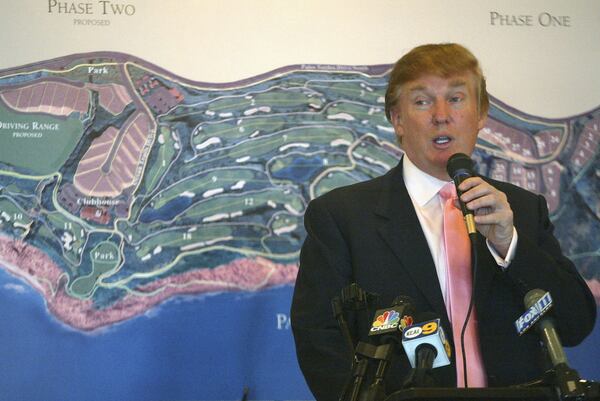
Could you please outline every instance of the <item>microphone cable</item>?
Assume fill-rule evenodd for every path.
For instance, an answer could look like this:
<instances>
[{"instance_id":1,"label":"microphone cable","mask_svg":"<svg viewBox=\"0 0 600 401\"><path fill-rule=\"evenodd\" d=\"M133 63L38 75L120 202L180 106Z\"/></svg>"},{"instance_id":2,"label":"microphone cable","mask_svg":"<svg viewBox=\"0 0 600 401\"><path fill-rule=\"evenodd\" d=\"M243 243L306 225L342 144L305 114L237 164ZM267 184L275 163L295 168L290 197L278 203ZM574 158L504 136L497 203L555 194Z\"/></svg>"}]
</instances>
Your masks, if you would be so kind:
<instances>
[{"instance_id":1,"label":"microphone cable","mask_svg":"<svg viewBox=\"0 0 600 401\"><path fill-rule=\"evenodd\" d=\"M465 204L460 200L461 192L458 187L463 180L475 176L474 162L468 155L461 153L456 153L450 157L447 163L447 170L448 174L456 186L457 194L463 215L464 215L471 246L472 284L468 310L462 327L460 336L461 352L463 367L463 376L465 388L468 388L468 378L467 371L466 354L464 346L464 338L467 326L471 316L474 305L475 286L476 282L478 265L477 254L477 233L474 220L475 212L468 211Z\"/></svg>"},{"instance_id":2,"label":"microphone cable","mask_svg":"<svg viewBox=\"0 0 600 401\"><path fill-rule=\"evenodd\" d=\"M468 388L468 380L466 356L464 341L465 334L468 323L471 317L472 312L474 305L475 284L476 282L478 266L477 247L477 242L476 235L470 235L471 250L472 274L472 281L470 298L469 305L461 331L460 338L462 362L463 366L463 376L465 388Z\"/></svg>"}]
</instances>

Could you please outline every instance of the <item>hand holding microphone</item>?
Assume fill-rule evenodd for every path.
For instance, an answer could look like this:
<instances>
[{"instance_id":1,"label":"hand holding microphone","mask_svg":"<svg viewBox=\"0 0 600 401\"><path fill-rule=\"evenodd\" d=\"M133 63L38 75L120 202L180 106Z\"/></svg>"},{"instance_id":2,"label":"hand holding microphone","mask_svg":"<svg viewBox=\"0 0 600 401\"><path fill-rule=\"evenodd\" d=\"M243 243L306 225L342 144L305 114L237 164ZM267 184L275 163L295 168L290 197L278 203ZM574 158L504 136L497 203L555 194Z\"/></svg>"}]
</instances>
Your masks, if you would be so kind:
<instances>
[{"instance_id":1,"label":"hand holding microphone","mask_svg":"<svg viewBox=\"0 0 600 401\"><path fill-rule=\"evenodd\" d=\"M469 234L474 230L470 225L469 220L473 219L477 229L494 247L502 257L506 256L513 236L513 213L505 194L475 174L473 167L473 162L469 156L461 153L457 153L450 157L447 164L447 172L455 183L460 205L466 220Z\"/></svg>"}]
</instances>

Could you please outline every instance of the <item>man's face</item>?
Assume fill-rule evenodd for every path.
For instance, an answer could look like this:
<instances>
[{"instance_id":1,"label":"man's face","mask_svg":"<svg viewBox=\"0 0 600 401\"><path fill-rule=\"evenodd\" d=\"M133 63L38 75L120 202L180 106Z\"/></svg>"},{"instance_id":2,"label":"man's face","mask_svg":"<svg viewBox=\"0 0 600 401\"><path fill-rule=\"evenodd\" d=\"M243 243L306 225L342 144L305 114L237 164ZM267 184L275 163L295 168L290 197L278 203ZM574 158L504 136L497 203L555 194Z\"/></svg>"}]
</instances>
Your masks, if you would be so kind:
<instances>
[{"instance_id":1,"label":"man's face","mask_svg":"<svg viewBox=\"0 0 600 401\"><path fill-rule=\"evenodd\" d=\"M478 132L485 124L486 116L480 116L478 110L477 88L473 74L469 72L446 78L430 75L426 75L402 85L398 103L391 113L392 124L404 150L412 162L423 171L442 180L447 180L446 164L449 157L456 153L463 153L470 155L474 149Z\"/></svg>"}]
</instances>

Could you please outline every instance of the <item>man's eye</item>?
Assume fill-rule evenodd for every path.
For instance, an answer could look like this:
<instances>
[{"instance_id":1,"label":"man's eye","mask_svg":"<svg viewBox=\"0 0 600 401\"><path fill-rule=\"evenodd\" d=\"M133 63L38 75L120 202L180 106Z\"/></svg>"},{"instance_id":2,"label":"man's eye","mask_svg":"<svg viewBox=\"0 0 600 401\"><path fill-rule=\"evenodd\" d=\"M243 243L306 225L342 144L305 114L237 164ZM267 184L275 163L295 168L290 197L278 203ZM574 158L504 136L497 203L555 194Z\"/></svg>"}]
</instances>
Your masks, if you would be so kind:
<instances>
[{"instance_id":1,"label":"man's eye","mask_svg":"<svg viewBox=\"0 0 600 401\"><path fill-rule=\"evenodd\" d=\"M459 102L463 100L463 97L459 95L455 95L457 96L453 96L450 98L450 102L455 103Z\"/></svg>"},{"instance_id":2,"label":"man's eye","mask_svg":"<svg viewBox=\"0 0 600 401\"><path fill-rule=\"evenodd\" d=\"M415 105L420 106L425 106L429 104L430 103L426 100L424 100L418 99L420 100L415 100Z\"/></svg>"}]
</instances>

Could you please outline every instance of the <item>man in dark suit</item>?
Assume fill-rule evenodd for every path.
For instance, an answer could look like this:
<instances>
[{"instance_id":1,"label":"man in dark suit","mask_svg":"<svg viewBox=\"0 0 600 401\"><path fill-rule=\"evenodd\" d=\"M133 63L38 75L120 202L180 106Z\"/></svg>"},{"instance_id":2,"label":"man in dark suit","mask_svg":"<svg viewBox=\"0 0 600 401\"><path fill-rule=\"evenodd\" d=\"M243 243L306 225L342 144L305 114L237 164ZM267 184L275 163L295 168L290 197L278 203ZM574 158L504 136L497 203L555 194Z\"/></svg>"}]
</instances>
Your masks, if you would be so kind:
<instances>
[{"instance_id":1,"label":"man in dark suit","mask_svg":"<svg viewBox=\"0 0 600 401\"><path fill-rule=\"evenodd\" d=\"M483 76L476 58L464 47L454 44L418 46L399 60L391 73L386 98L386 115L393 126L405 154L399 164L385 175L369 181L333 190L310 203L305 214L306 239L301 251L300 264L292 306L292 324L299 364L310 388L317 400L337 400L350 374L352 355L331 312L331 300L340 294L341 289L353 283L368 292L378 294L381 306L388 306L397 295L409 295L418 311L432 311L439 317L452 342L451 323L446 311L448 280L445 248L441 239L441 204L438 191L450 179L446 171L447 160L455 153L472 154L478 133L485 123L489 104ZM537 335L531 331L518 337L513 322L524 312L523 297L530 289L539 288L550 292L554 301L553 312L563 344L570 346L580 343L593 329L596 313L593 296L571 262L562 253L553 232L544 198L512 185L477 176L461 183L462 201L474 212L478 239L478 269L474 285L480 348L487 386L505 386L539 378L547 366ZM395 359L387 378L387 393L399 389L410 367L404 355ZM454 354L451 365L432 370L437 385L447 387L458 386ZM367 341L368 324L359 321L354 329L360 341Z\"/></svg>"}]
</instances>

